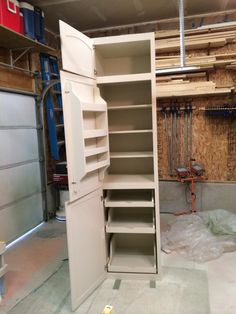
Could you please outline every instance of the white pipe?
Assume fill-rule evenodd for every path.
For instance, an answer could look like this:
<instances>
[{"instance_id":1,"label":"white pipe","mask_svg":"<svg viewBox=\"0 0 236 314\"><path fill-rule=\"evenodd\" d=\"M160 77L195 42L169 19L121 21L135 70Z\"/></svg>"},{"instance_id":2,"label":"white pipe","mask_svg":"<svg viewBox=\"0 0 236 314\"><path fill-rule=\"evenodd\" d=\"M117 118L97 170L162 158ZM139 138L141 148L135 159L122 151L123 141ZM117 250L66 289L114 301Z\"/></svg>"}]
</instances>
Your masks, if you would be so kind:
<instances>
[{"instance_id":1,"label":"white pipe","mask_svg":"<svg viewBox=\"0 0 236 314\"><path fill-rule=\"evenodd\" d=\"M179 0L179 22L180 40L180 64L182 68L185 67L185 37L184 33L185 29L184 24L184 0Z\"/></svg>"}]
</instances>

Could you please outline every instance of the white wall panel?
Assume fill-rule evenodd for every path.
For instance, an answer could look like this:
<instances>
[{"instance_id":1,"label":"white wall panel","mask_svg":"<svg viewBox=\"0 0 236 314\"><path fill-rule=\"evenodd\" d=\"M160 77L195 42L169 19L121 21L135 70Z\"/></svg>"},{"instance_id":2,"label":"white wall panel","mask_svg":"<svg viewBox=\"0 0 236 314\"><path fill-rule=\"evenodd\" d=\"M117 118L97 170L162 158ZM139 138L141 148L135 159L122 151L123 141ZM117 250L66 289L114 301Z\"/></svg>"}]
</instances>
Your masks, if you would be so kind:
<instances>
[{"instance_id":1,"label":"white wall panel","mask_svg":"<svg viewBox=\"0 0 236 314\"><path fill-rule=\"evenodd\" d=\"M0 91L0 126L9 126L21 125L36 126L35 101L32 96L27 96L18 94L3 92Z\"/></svg>"},{"instance_id":2,"label":"white wall panel","mask_svg":"<svg viewBox=\"0 0 236 314\"><path fill-rule=\"evenodd\" d=\"M0 161L0 167L12 164L26 161L36 159L38 159L38 147L37 130L17 129L18 130L12 129L6 130L0 130L0 140L1 146Z\"/></svg>"},{"instance_id":3,"label":"white wall panel","mask_svg":"<svg viewBox=\"0 0 236 314\"><path fill-rule=\"evenodd\" d=\"M42 205L42 197L40 193L29 198L23 200L9 207L3 208L5 209L0 210L0 239L4 241L9 242L36 226L43 220Z\"/></svg>"},{"instance_id":4,"label":"white wall panel","mask_svg":"<svg viewBox=\"0 0 236 314\"><path fill-rule=\"evenodd\" d=\"M0 176L1 180L0 187L0 207L20 199L20 198L25 197L34 193L41 191L40 174L40 168L38 162L33 163L20 166L8 169L0 170Z\"/></svg>"},{"instance_id":5,"label":"white wall panel","mask_svg":"<svg viewBox=\"0 0 236 314\"><path fill-rule=\"evenodd\" d=\"M40 164L37 160L39 159L37 125L35 100L33 96L0 91L0 186L0 239L9 242L20 236L30 229L39 224L43 219L43 209L41 189L41 181Z\"/></svg>"}]
</instances>

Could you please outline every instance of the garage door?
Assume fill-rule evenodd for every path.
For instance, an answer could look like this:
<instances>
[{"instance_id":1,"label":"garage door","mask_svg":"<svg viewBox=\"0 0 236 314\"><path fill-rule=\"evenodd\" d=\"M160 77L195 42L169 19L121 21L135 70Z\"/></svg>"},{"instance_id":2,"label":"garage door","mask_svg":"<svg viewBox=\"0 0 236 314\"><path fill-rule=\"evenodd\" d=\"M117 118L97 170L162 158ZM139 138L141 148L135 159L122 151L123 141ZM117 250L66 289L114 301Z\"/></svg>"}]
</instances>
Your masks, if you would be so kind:
<instances>
[{"instance_id":1,"label":"garage door","mask_svg":"<svg viewBox=\"0 0 236 314\"><path fill-rule=\"evenodd\" d=\"M39 159L37 126L35 100L33 96L11 93L0 91L0 240L10 242L23 234L27 231L36 226L43 220L43 216L41 184L40 165Z\"/></svg>"}]
</instances>

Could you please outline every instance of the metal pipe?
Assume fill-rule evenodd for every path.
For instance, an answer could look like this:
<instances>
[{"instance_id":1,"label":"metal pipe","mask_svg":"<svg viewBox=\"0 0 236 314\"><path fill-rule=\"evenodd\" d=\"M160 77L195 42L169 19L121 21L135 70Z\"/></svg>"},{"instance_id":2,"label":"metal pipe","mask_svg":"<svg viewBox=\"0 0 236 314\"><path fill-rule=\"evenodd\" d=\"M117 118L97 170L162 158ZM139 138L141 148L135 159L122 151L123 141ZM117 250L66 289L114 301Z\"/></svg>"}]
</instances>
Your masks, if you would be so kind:
<instances>
[{"instance_id":1,"label":"metal pipe","mask_svg":"<svg viewBox=\"0 0 236 314\"><path fill-rule=\"evenodd\" d=\"M173 131L174 129L173 134L174 132L173 136L174 134L173 147L173 171L175 171L176 165L176 159L177 151L176 147L177 139L177 126L176 111L176 106L174 109L174 122Z\"/></svg>"},{"instance_id":2,"label":"metal pipe","mask_svg":"<svg viewBox=\"0 0 236 314\"><path fill-rule=\"evenodd\" d=\"M192 160L192 125L193 127L192 120L192 105L190 105L190 129L189 133L191 134L189 134L190 140L190 157L189 155L190 159L190 163Z\"/></svg>"},{"instance_id":3,"label":"metal pipe","mask_svg":"<svg viewBox=\"0 0 236 314\"><path fill-rule=\"evenodd\" d=\"M184 0L179 0L179 21L180 39L180 63L181 67L185 67L185 38L184 33L185 29L184 24Z\"/></svg>"},{"instance_id":4,"label":"metal pipe","mask_svg":"<svg viewBox=\"0 0 236 314\"><path fill-rule=\"evenodd\" d=\"M170 114L170 162L171 160L170 165L170 171L172 177L173 174L173 114L172 109L171 107Z\"/></svg>"},{"instance_id":5,"label":"metal pipe","mask_svg":"<svg viewBox=\"0 0 236 314\"><path fill-rule=\"evenodd\" d=\"M171 175L170 166L171 161L170 160L170 150L169 135L169 130L167 120L167 114L165 108L164 111L164 116L165 124L166 140L167 153L168 165L168 174Z\"/></svg>"},{"instance_id":6,"label":"metal pipe","mask_svg":"<svg viewBox=\"0 0 236 314\"><path fill-rule=\"evenodd\" d=\"M184 117L184 166L187 167L187 144L188 138L187 133L188 133L187 129L187 125L188 121L186 109L185 108Z\"/></svg>"}]
</instances>

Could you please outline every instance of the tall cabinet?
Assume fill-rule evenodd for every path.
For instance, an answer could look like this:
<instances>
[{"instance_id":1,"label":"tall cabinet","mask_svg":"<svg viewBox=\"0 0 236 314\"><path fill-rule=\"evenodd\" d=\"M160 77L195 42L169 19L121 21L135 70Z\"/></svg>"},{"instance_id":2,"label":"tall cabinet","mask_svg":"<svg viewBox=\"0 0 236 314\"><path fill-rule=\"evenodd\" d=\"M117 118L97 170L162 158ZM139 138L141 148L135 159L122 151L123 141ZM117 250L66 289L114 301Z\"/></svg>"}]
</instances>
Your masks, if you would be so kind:
<instances>
[{"instance_id":1,"label":"tall cabinet","mask_svg":"<svg viewBox=\"0 0 236 314\"><path fill-rule=\"evenodd\" d=\"M73 310L79 306L92 291L108 276L115 278L143 278L155 280L160 273L160 241L157 142L155 61L155 45L154 34L150 33L99 38L91 39L61 21L60 26L63 71L61 73L64 119L69 182L69 191L70 199L66 206L72 305Z\"/></svg>"}]
</instances>

